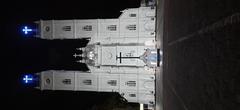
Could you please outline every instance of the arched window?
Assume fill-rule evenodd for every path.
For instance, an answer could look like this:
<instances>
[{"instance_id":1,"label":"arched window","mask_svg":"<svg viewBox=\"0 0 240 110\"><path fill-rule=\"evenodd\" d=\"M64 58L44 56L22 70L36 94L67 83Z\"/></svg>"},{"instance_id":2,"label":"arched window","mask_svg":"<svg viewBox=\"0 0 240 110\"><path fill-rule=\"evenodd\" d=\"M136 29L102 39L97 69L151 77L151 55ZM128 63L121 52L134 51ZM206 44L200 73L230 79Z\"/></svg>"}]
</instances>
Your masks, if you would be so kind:
<instances>
[{"instance_id":1,"label":"arched window","mask_svg":"<svg viewBox=\"0 0 240 110\"><path fill-rule=\"evenodd\" d=\"M64 26L62 29L65 31L71 31L71 26Z\"/></svg>"},{"instance_id":2,"label":"arched window","mask_svg":"<svg viewBox=\"0 0 240 110\"><path fill-rule=\"evenodd\" d=\"M111 31L116 31L117 26L115 25L110 25L106 28Z\"/></svg>"},{"instance_id":3,"label":"arched window","mask_svg":"<svg viewBox=\"0 0 240 110\"><path fill-rule=\"evenodd\" d=\"M127 86L134 87L136 86L136 81L128 81L125 83Z\"/></svg>"},{"instance_id":4,"label":"arched window","mask_svg":"<svg viewBox=\"0 0 240 110\"><path fill-rule=\"evenodd\" d=\"M84 31L92 31L92 26L91 25L87 25L82 28Z\"/></svg>"},{"instance_id":5,"label":"arched window","mask_svg":"<svg viewBox=\"0 0 240 110\"><path fill-rule=\"evenodd\" d=\"M82 82L86 85L92 85L92 80L85 80Z\"/></svg>"},{"instance_id":6,"label":"arched window","mask_svg":"<svg viewBox=\"0 0 240 110\"><path fill-rule=\"evenodd\" d=\"M63 82L61 83L67 84L67 85L71 84L71 79L65 79L61 81Z\"/></svg>"},{"instance_id":7,"label":"arched window","mask_svg":"<svg viewBox=\"0 0 240 110\"><path fill-rule=\"evenodd\" d=\"M129 30L136 30L136 25L135 24L133 25L128 25L126 28Z\"/></svg>"},{"instance_id":8,"label":"arched window","mask_svg":"<svg viewBox=\"0 0 240 110\"><path fill-rule=\"evenodd\" d=\"M117 84L117 80L110 80L106 83L112 86L116 86Z\"/></svg>"}]
</instances>

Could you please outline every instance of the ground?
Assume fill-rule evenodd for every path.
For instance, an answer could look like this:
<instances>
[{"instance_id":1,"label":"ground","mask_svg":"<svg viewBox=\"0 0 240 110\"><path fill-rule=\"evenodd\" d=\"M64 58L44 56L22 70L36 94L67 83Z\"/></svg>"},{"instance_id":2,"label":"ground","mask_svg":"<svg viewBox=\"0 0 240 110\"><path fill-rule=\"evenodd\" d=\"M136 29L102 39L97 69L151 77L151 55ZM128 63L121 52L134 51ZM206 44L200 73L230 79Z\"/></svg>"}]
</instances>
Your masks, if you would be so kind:
<instances>
[{"instance_id":1,"label":"ground","mask_svg":"<svg viewBox=\"0 0 240 110\"><path fill-rule=\"evenodd\" d=\"M163 83L163 98L162 98L164 110L225 110L240 109L240 90L238 86L239 80L238 74L240 73L240 62L239 58L240 54L239 49L239 44L237 38L240 34L240 10L238 1L228 0L230 1L222 0L202 0L198 1L190 0L164 0L163 26L163 30L158 30L158 34L160 31L162 35L163 51L163 71L162 75ZM158 23L162 24L160 18L158 17ZM160 87L156 88L160 90Z\"/></svg>"}]
</instances>

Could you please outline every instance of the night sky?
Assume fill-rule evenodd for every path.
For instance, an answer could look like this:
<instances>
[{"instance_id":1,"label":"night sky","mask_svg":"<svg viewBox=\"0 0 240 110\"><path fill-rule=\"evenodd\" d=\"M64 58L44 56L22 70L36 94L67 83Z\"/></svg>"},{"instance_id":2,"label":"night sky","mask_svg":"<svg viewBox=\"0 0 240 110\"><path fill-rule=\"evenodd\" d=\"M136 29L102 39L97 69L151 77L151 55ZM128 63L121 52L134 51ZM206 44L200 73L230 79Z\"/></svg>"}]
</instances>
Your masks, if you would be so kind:
<instances>
[{"instance_id":1,"label":"night sky","mask_svg":"<svg viewBox=\"0 0 240 110\"><path fill-rule=\"evenodd\" d=\"M94 105L104 102L107 98L117 94L111 94L92 92L77 92L55 91L41 91L24 86L21 82L20 75L27 73L35 73L50 69L63 70L86 70L86 66L75 63L71 55L75 52L74 48L84 46L87 44L87 40L58 40L50 41L33 38L30 36L24 36L21 30L21 26L28 25L33 25L33 21L41 20L48 20L79 19L116 18L120 15L120 11L126 8L135 8L140 6L140 0L82 0L46 1L42 0L36 1L9 1L1 3L1 31L4 35L1 35L2 41L1 45L3 45L1 51L2 60L1 61L3 65L1 68L1 98L4 103L1 104L11 108L26 108L27 105L30 108L45 108L50 106L56 108L73 108L78 107L82 109L86 109L90 108Z\"/></svg>"}]
</instances>

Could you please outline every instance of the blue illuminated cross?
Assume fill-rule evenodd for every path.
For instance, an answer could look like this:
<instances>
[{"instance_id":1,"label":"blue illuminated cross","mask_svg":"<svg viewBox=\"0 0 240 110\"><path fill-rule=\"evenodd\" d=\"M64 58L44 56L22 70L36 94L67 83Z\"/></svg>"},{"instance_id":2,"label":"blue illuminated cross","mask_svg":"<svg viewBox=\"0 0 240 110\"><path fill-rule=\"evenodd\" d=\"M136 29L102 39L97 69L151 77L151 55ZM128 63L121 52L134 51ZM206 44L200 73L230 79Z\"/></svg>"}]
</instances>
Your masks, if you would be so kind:
<instances>
[{"instance_id":1,"label":"blue illuminated cross","mask_svg":"<svg viewBox=\"0 0 240 110\"><path fill-rule=\"evenodd\" d=\"M26 76L22 79L26 82L24 83L28 83L28 81L32 81L33 79L34 78L29 78L28 75L24 75Z\"/></svg>"},{"instance_id":2,"label":"blue illuminated cross","mask_svg":"<svg viewBox=\"0 0 240 110\"><path fill-rule=\"evenodd\" d=\"M25 25L24 29L21 30L26 34L29 34L27 33L32 31L32 29L28 29L27 25L26 27Z\"/></svg>"}]
</instances>

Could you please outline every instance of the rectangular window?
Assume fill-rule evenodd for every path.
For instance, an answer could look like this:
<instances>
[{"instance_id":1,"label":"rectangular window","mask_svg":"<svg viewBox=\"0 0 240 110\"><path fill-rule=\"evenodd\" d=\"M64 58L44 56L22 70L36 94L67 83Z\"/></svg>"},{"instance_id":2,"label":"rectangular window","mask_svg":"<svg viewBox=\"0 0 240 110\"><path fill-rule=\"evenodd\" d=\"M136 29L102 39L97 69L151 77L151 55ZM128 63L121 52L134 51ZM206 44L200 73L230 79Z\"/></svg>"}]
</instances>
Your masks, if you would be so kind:
<instances>
[{"instance_id":1,"label":"rectangular window","mask_svg":"<svg viewBox=\"0 0 240 110\"><path fill-rule=\"evenodd\" d=\"M92 80L85 80L82 82L86 85L92 85Z\"/></svg>"},{"instance_id":2,"label":"rectangular window","mask_svg":"<svg viewBox=\"0 0 240 110\"><path fill-rule=\"evenodd\" d=\"M136 97L136 94L129 94L129 97Z\"/></svg>"},{"instance_id":3,"label":"rectangular window","mask_svg":"<svg viewBox=\"0 0 240 110\"><path fill-rule=\"evenodd\" d=\"M136 14L131 14L128 16L132 17L136 17Z\"/></svg>"},{"instance_id":4,"label":"rectangular window","mask_svg":"<svg viewBox=\"0 0 240 110\"><path fill-rule=\"evenodd\" d=\"M92 31L92 26L91 25L87 25L83 27L83 30L86 31Z\"/></svg>"},{"instance_id":5,"label":"rectangular window","mask_svg":"<svg viewBox=\"0 0 240 110\"><path fill-rule=\"evenodd\" d=\"M117 84L117 80L109 80L107 83L112 86L116 86Z\"/></svg>"}]
</instances>

